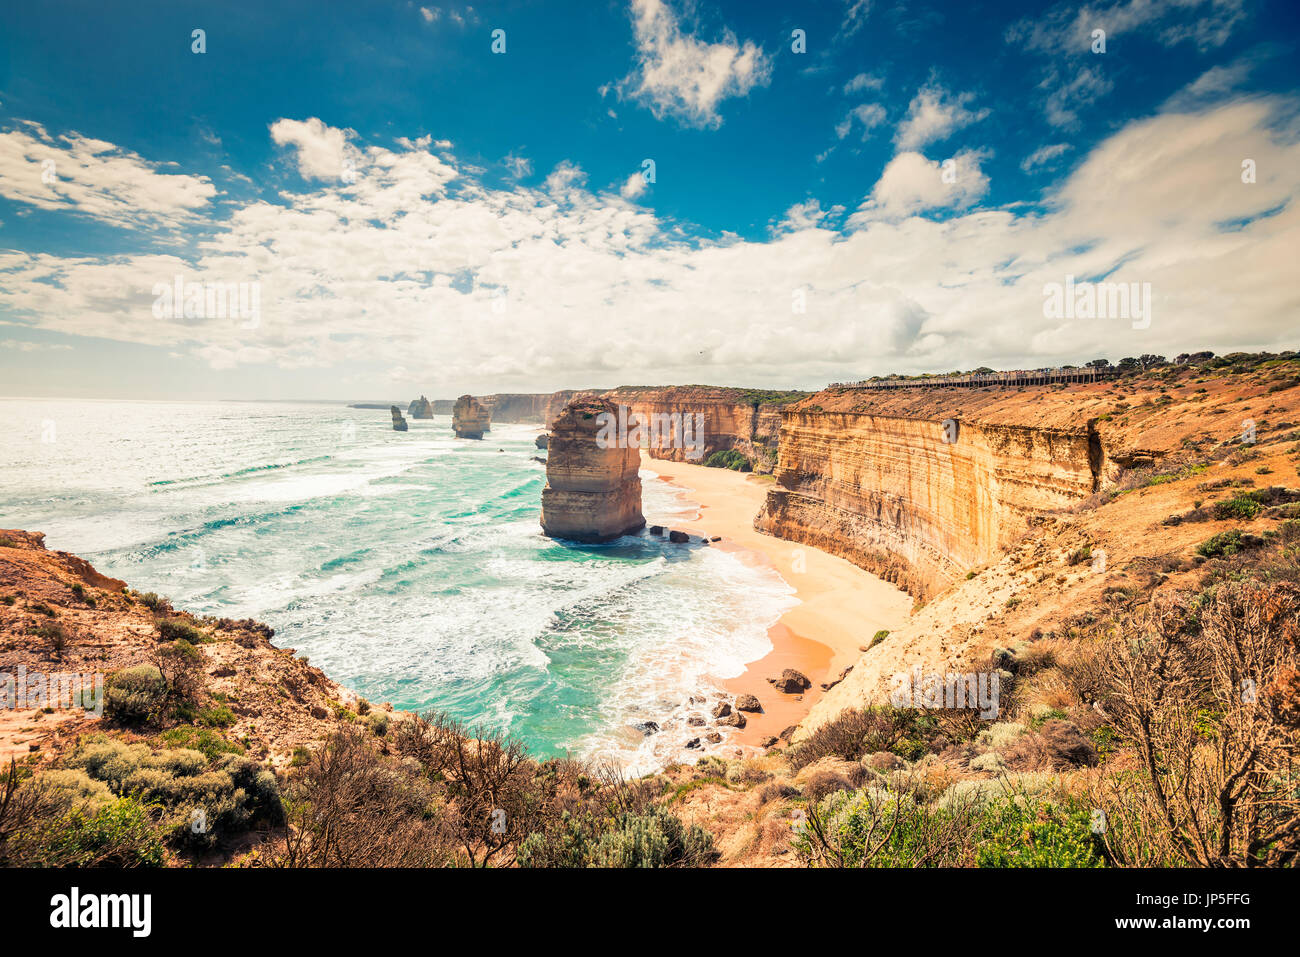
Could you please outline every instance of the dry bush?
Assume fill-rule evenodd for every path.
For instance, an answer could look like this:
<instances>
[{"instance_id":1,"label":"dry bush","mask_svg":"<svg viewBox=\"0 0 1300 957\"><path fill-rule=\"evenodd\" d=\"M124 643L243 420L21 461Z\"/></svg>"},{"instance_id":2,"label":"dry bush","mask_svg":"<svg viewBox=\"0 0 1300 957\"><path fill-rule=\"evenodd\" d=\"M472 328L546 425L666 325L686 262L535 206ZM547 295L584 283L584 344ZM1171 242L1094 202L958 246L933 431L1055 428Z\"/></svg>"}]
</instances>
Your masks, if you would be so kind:
<instances>
[{"instance_id":1,"label":"dry bush","mask_svg":"<svg viewBox=\"0 0 1300 957\"><path fill-rule=\"evenodd\" d=\"M1051 719L1044 722L1039 729L1020 736L999 754L1008 768L1019 771L1052 770L1065 770L1080 766L1093 766L1098 762L1094 748L1074 724L1063 720Z\"/></svg>"},{"instance_id":2,"label":"dry bush","mask_svg":"<svg viewBox=\"0 0 1300 957\"><path fill-rule=\"evenodd\" d=\"M1119 826L1106 834L1112 857L1123 864L1151 863L1151 849L1142 843L1162 827L1168 834L1166 856L1157 863L1188 863L1200 866L1292 865L1300 852L1300 796L1295 787L1297 741L1300 734L1291 676L1296 672L1300 634L1300 591L1290 584L1241 581L1222 584L1198 603L1179 595L1153 605L1143 617L1130 622L1129 639L1118 642L1107 662L1112 691L1107 704L1120 734L1137 749L1142 775L1112 786L1109 797L1118 803Z\"/></svg>"},{"instance_id":3,"label":"dry bush","mask_svg":"<svg viewBox=\"0 0 1300 957\"><path fill-rule=\"evenodd\" d=\"M357 728L339 727L290 781L284 796L286 820L283 837L266 861L274 867L415 867L444 866L455 862L455 844L445 828L434 789L429 782L379 753L368 734Z\"/></svg>"},{"instance_id":4,"label":"dry bush","mask_svg":"<svg viewBox=\"0 0 1300 957\"><path fill-rule=\"evenodd\" d=\"M869 753L892 750L906 738L911 730L912 719L908 711L887 707L874 707L865 709L844 711L834 719L822 725L807 738L792 748L789 755L790 764L796 771L823 758L832 757L854 762Z\"/></svg>"}]
</instances>

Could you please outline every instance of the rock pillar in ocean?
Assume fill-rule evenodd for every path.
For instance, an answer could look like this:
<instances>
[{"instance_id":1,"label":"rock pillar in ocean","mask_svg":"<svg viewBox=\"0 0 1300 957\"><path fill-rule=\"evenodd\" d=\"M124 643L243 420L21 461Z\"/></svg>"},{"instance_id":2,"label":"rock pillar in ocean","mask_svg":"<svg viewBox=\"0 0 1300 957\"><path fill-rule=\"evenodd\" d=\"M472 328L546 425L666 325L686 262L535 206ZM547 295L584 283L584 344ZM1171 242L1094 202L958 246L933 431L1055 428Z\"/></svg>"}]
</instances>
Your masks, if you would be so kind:
<instances>
[{"instance_id":1,"label":"rock pillar in ocean","mask_svg":"<svg viewBox=\"0 0 1300 957\"><path fill-rule=\"evenodd\" d=\"M603 449L597 438L606 420L602 413L617 418L617 407L609 400L592 397L581 397L570 402L555 420L550 433L547 466L547 483L542 492L541 525L546 536L586 542L603 542L644 528L639 475L640 451L636 446L621 449L613 440Z\"/></svg>"},{"instance_id":2,"label":"rock pillar in ocean","mask_svg":"<svg viewBox=\"0 0 1300 957\"><path fill-rule=\"evenodd\" d=\"M390 407L392 419L392 428L397 431L408 431L408 425L399 408L395 405Z\"/></svg>"},{"instance_id":3,"label":"rock pillar in ocean","mask_svg":"<svg viewBox=\"0 0 1300 957\"><path fill-rule=\"evenodd\" d=\"M431 419L434 415L434 408L432 403L425 396L421 395L418 399L412 401L408 407L407 414L413 418L418 419Z\"/></svg>"},{"instance_id":4,"label":"rock pillar in ocean","mask_svg":"<svg viewBox=\"0 0 1300 957\"><path fill-rule=\"evenodd\" d=\"M477 401L473 396L467 394L459 397L454 407L452 417L452 427L457 438L481 439L484 433L490 430L490 414L488 409Z\"/></svg>"}]
</instances>

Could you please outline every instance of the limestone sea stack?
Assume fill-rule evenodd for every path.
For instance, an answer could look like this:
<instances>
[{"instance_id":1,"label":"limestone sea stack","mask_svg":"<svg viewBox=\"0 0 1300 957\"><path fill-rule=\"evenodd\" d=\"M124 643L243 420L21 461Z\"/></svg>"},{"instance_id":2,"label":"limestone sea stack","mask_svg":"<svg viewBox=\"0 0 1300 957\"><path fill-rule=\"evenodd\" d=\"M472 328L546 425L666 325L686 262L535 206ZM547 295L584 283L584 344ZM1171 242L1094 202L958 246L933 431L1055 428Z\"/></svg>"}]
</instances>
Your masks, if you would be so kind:
<instances>
[{"instance_id":1,"label":"limestone sea stack","mask_svg":"<svg viewBox=\"0 0 1300 957\"><path fill-rule=\"evenodd\" d=\"M550 433L547 466L547 483L542 492L541 525L546 536L585 542L605 542L644 528L639 475L640 453L638 448L600 447L596 439L602 425L601 413L617 417L617 406L608 400L594 397L579 397L568 404L554 421Z\"/></svg>"},{"instance_id":2,"label":"limestone sea stack","mask_svg":"<svg viewBox=\"0 0 1300 957\"><path fill-rule=\"evenodd\" d=\"M477 401L473 396L466 394L457 399L452 415L452 427L457 438L481 439L484 433L490 430L490 414L488 409Z\"/></svg>"},{"instance_id":3,"label":"limestone sea stack","mask_svg":"<svg viewBox=\"0 0 1300 957\"><path fill-rule=\"evenodd\" d=\"M390 407L392 419L392 429L398 431L408 431L408 424L398 407L394 405Z\"/></svg>"},{"instance_id":4,"label":"limestone sea stack","mask_svg":"<svg viewBox=\"0 0 1300 957\"><path fill-rule=\"evenodd\" d=\"M434 406L423 394L417 399L411 401L406 414L413 418L418 419L431 419L434 415Z\"/></svg>"}]
</instances>

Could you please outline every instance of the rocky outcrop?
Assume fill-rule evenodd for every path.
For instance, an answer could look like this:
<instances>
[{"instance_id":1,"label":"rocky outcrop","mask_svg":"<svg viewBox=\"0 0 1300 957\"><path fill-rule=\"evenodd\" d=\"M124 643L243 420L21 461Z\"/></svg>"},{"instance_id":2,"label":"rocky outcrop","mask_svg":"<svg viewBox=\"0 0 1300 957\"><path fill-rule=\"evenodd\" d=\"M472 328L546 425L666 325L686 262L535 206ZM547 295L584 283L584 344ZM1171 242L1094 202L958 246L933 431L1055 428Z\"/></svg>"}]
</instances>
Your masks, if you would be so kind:
<instances>
[{"instance_id":1,"label":"rocky outcrop","mask_svg":"<svg viewBox=\"0 0 1300 957\"><path fill-rule=\"evenodd\" d=\"M408 431L408 423L402 415L400 409L395 405L390 407L390 411L392 419L392 428L396 431Z\"/></svg>"},{"instance_id":2,"label":"rocky outcrop","mask_svg":"<svg viewBox=\"0 0 1300 957\"><path fill-rule=\"evenodd\" d=\"M576 399L568 405L552 424L547 465L547 483L542 492L541 526L547 536L584 542L603 542L637 531L646 525L641 509L640 454L638 448L600 447L597 442L601 413L617 414L614 404L602 399Z\"/></svg>"},{"instance_id":3,"label":"rocky outcrop","mask_svg":"<svg viewBox=\"0 0 1300 957\"><path fill-rule=\"evenodd\" d=\"M452 427L457 438L482 439L484 433L490 430L490 412L472 396L467 394L458 397L452 415Z\"/></svg>"},{"instance_id":4,"label":"rocky outcrop","mask_svg":"<svg viewBox=\"0 0 1300 957\"><path fill-rule=\"evenodd\" d=\"M413 418L418 419L432 419L435 413L433 403L422 394L418 399L412 400L406 413Z\"/></svg>"},{"instance_id":5,"label":"rocky outcrop","mask_svg":"<svg viewBox=\"0 0 1300 957\"><path fill-rule=\"evenodd\" d=\"M549 437L547 433L542 433L535 438L535 446L540 449L548 449Z\"/></svg>"}]
</instances>

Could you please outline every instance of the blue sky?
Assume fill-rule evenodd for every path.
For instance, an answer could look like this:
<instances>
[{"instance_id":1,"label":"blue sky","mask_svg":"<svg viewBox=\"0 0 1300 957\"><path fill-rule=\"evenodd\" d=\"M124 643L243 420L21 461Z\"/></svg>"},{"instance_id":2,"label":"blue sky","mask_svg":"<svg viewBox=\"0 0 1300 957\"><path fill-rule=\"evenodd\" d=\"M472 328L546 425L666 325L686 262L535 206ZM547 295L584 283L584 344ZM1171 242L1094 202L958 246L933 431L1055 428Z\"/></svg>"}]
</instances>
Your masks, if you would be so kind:
<instances>
[{"instance_id":1,"label":"blue sky","mask_svg":"<svg viewBox=\"0 0 1300 957\"><path fill-rule=\"evenodd\" d=\"M673 381L804 387L891 371L1016 366L1201 348L1293 348L1295 223L1297 174L1296 4L1218 0L1136 0L1097 4L823 2L800 4L634 0L608 3L132 4L129 11L52 3L11 8L0 44L0 394L168 397L380 397ZM1155 322L1058 321L1043 314L1043 285L1071 275L1152 284ZM187 281L256 285L258 317L158 315L156 289ZM1245 158L1258 164L1255 183L1240 182ZM193 29L205 30L206 52L192 52ZM1093 52L1092 29L1105 29L1105 52ZM504 30L505 53L493 53L493 30Z\"/></svg>"}]
</instances>

